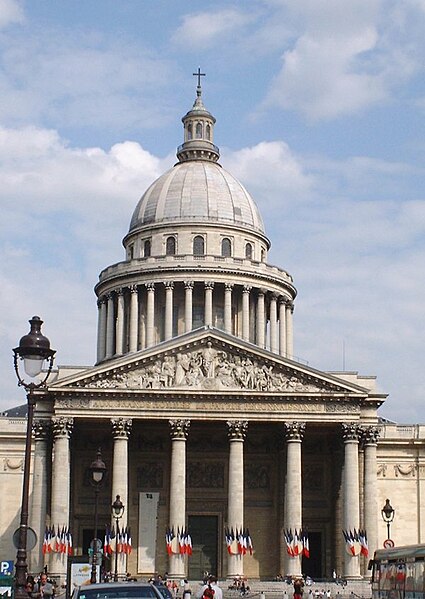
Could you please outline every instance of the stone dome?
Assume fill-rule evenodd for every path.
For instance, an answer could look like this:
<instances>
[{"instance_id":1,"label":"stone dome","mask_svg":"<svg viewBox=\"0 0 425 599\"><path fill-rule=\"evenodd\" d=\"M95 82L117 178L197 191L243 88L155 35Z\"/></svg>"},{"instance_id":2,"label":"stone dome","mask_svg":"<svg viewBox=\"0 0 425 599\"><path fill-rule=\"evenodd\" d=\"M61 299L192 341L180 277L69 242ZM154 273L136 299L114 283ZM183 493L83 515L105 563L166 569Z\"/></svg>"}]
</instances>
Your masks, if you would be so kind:
<instances>
[{"instance_id":1,"label":"stone dome","mask_svg":"<svg viewBox=\"0 0 425 599\"><path fill-rule=\"evenodd\" d=\"M259 211L252 197L240 182L217 163L209 160L188 160L177 164L157 179L147 190L138 203L131 219L129 234L146 225L180 223L204 223L234 225L238 227L251 229L258 233L265 234L263 222Z\"/></svg>"}]
</instances>

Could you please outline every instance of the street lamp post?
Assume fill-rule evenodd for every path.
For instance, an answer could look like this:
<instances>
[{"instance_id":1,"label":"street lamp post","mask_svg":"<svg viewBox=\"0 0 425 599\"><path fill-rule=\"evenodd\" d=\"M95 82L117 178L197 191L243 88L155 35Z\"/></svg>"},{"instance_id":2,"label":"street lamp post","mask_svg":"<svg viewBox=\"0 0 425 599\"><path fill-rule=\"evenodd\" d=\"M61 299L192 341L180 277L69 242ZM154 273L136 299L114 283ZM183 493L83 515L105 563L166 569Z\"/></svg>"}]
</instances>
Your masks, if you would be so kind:
<instances>
[{"instance_id":1,"label":"street lamp post","mask_svg":"<svg viewBox=\"0 0 425 599\"><path fill-rule=\"evenodd\" d=\"M390 524L394 521L395 511L393 507L391 506L389 498L388 500L387 498L385 504L381 510L381 514L384 521L387 525L387 539L390 539Z\"/></svg>"},{"instance_id":2,"label":"street lamp post","mask_svg":"<svg viewBox=\"0 0 425 599\"><path fill-rule=\"evenodd\" d=\"M28 599L28 594L25 588L28 567L27 558L27 543L29 496L29 488L31 457L31 449L33 418L36 401L35 391L46 387L47 380L52 370L55 350L50 349L50 342L41 332L41 326L43 322L37 315L30 320L30 332L21 338L19 346L13 349L14 355L14 367L18 381L18 386L24 387L27 392L27 421L25 451L20 521L18 545L15 568L15 578L14 595L15 599ZM43 363L47 360L47 367L44 372L43 378L35 382L26 382L20 372L19 362L24 361L24 369L27 376L31 378L37 377L43 370Z\"/></svg>"},{"instance_id":3,"label":"street lamp post","mask_svg":"<svg viewBox=\"0 0 425 599\"><path fill-rule=\"evenodd\" d=\"M115 500L112 505L112 516L115 520L116 526L116 538L117 540L118 532L119 520L121 519L124 513L125 508L122 502L121 503L120 495L117 495ZM117 544L116 542L115 553L115 560L114 577L114 581L117 582L118 580L118 559Z\"/></svg>"},{"instance_id":4,"label":"street lamp post","mask_svg":"<svg viewBox=\"0 0 425 599\"><path fill-rule=\"evenodd\" d=\"M94 536L92 546L93 551L92 560L91 577L90 581L92 585L97 582L96 572L97 568L98 541L97 537L98 529L98 499L100 488L102 487L105 477L107 469L105 464L102 459L100 447L96 458L91 464L89 469L90 473L90 484L94 487L95 497L94 531Z\"/></svg>"}]
</instances>

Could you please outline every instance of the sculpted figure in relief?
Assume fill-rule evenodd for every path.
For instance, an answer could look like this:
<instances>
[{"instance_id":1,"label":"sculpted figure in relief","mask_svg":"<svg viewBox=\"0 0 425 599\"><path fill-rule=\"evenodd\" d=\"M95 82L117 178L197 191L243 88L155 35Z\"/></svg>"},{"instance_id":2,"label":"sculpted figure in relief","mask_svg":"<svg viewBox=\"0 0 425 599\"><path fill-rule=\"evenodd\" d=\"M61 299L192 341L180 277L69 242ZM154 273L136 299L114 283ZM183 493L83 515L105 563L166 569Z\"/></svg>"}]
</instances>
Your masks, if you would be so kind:
<instances>
[{"instance_id":1,"label":"sculpted figure in relief","mask_svg":"<svg viewBox=\"0 0 425 599\"><path fill-rule=\"evenodd\" d=\"M90 382L85 386L102 388L157 389L189 387L199 389L222 389L229 388L244 389L265 392L269 391L292 392L313 392L331 390L331 385L318 381L313 382L306 376L298 376L287 374L282 370L276 371L274 366L260 363L250 357L244 357L222 350L215 349L210 341L205 347L176 355L165 355L162 360L158 358L153 362L147 365L142 369L131 372L121 373L114 373L107 379L101 379Z\"/></svg>"}]
</instances>

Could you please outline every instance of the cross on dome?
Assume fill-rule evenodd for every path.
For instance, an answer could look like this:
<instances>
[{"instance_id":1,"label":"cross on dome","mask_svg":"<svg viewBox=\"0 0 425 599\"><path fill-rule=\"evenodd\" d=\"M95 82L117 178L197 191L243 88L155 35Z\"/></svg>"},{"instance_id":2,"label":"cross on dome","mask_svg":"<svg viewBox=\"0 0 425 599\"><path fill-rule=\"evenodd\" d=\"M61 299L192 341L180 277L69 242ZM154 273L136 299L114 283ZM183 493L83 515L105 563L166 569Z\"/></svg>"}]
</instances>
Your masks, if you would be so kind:
<instances>
[{"instance_id":1,"label":"cross on dome","mask_svg":"<svg viewBox=\"0 0 425 599\"><path fill-rule=\"evenodd\" d=\"M201 69L199 65L198 70L196 73L193 73L193 76L196 76L198 79L197 87L200 88L201 88L201 78L202 76L206 76L206 74L201 72Z\"/></svg>"}]
</instances>

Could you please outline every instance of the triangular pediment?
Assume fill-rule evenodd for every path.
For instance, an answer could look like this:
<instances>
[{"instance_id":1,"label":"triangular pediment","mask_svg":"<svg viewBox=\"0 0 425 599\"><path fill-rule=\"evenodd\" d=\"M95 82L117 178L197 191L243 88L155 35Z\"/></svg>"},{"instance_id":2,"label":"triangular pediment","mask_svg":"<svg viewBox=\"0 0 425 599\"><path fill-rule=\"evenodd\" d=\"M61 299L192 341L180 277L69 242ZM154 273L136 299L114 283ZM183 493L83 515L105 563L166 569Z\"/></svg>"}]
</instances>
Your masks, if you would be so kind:
<instances>
[{"instance_id":1,"label":"triangular pediment","mask_svg":"<svg viewBox=\"0 0 425 599\"><path fill-rule=\"evenodd\" d=\"M290 395L309 394L313 395L334 393L365 396L368 390L280 356L218 330L207 327L181 336L148 349L124 356L94 367L50 386L51 390L111 390L133 392L148 392L154 390L167 392L240 392Z\"/></svg>"}]
</instances>

